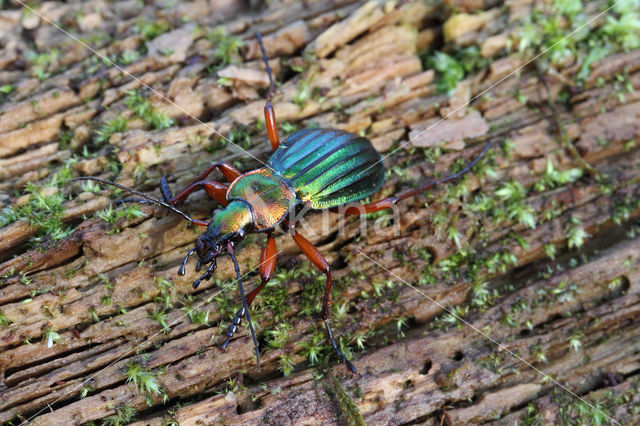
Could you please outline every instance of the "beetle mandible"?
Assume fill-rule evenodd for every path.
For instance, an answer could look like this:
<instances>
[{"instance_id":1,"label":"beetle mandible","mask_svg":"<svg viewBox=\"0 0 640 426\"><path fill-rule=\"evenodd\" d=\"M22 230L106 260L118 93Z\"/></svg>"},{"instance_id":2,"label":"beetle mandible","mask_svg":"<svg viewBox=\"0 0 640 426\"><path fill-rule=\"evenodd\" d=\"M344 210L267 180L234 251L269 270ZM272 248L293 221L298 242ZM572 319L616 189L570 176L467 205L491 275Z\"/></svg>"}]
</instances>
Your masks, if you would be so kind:
<instances>
[{"instance_id":1,"label":"beetle mandible","mask_svg":"<svg viewBox=\"0 0 640 426\"><path fill-rule=\"evenodd\" d=\"M195 245L184 258L178 272L183 276L188 259L195 253L198 257L196 271L208 264L203 275L192 284L195 289L202 280L209 280L215 271L218 257L227 252L234 264L242 304L228 328L222 348L226 347L244 318L248 321L254 345L258 369L260 365L259 348L248 307L270 279L275 268L277 251L273 233L277 226L285 226L297 245L316 267L326 275L325 293L320 317L324 324L330 344L339 358L355 374L356 368L341 352L334 338L330 324L332 275L330 266L316 247L297 231L293 213L304 206L314 210L329 210L349 216L365 214L390 208L400 201L445 182L453 180L467 172L481 159L490 147L491 142L463 169L453 174L424 184L400 195L365 204L351 205L338 212L339 207L361 200L376 193L384 183L385 171L383 160L367 138L341 130L316 128L299 130L292 134L281 144L278 134L275 113L271 100L275 91L275 84L260 33L256 35L270 83L264 109L266 129L274 153L264 167L243 174L227 162L215 163L202 172L192 183L173 197L165 176L161 180L160 186L164 201L116 183L93 177L81 177L73 180L92 180L123 189L144 198L124 201L149 202L161 205L181 215L196 225L207 228L197 239ZM248 233L266 233L267 241L262 253L260 266L261 284L246 296L234 250ZM177 208L192 192L202 188L223 208L215 211L210 221L193 219ZM217 168L228 182L223 183L206 178Z\"/></svg>"}]
</instances>

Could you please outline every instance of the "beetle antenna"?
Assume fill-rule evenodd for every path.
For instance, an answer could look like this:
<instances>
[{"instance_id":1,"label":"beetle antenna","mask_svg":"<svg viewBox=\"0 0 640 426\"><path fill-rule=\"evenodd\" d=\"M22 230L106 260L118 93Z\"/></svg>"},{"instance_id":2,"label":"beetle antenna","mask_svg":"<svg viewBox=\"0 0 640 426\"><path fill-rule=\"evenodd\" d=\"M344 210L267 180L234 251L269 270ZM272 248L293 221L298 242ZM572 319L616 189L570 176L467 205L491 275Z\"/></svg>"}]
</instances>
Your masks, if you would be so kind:
<instances>
[{"instance_id":1,"label":"beetle antenna","mask_svg":"<svg viewBox=\"0 0 640 426\"><path fill-rule=\"evenodd\" d=\"M238 288L241 296L242 304L245 314L251 333L254 345L255 352L257 361L257 366L259 372L260 369L260 359L258 343L253 325L250 316L248 304L246 299L242 282L242 279L239 267L234 251L232 243L228 241L227 246L227 250L234 264L235 269L237 276Z\"/></svg>"},{"instance_id":2,"label":"beetle antenna","mask_svg":"<svg viewBox=\"0 0 640 426\"><path fill-rule=\"evenodd\" d=\"M267 73L270 81L270 84L266 100L269 104L275 91L275 84L273 78L272 71L270 67L260 32L256 32L256 36L261 52L263 60L265 64Z\"/></svg>"},{"instance_id":3,"label":"beetle antenna","mask_svg":"<svg viewBox=\"0 0 640 426\"><path fill-rule=\"evenodd\" d=\"M150 195L140 191L121 185L117 183L99 178L93 177L78 177L70 180L71 181L79 181L86 180L98 182L107 185L113 186L139 196L152 203L159 205L168 209L180 215L189 221L193 223L193 219L190 216L168 203L164 201L155 198Z\"/></svg>"}]
</instances>

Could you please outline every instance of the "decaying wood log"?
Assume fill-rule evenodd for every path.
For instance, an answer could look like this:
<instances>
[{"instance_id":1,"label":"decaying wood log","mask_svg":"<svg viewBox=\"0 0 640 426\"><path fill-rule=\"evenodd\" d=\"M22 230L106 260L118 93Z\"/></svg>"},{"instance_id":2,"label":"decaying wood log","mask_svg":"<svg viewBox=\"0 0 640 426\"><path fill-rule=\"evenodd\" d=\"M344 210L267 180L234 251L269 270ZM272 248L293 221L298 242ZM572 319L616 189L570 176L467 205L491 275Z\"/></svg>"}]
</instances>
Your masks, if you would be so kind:
<instances>
[{"instance_id":1,"label":"decaying wood log","mask_svg":"<svg viewBox=\"0 0 640 426\"><path fill-rule=\"evenodd\" d=\"M363 424L631 424L640 422L640 196L640 37L637 12L605 0L589 2L466 0L429 1L237 2L232 1L138 2L124 0L31 4L9 1L0 12L0 255L0 422L14 424ZM312 211L301 228L333 266L335 285L332 322L344 351L354 358L359 374L351 375L335 359L317 321L325 278L306 261L286 233L276 235L279 265L272 283L255 299L252 314L261 342L262 369L258 370L247 330L243 328L223 351L224 329L239 306L232 263L221 259L214 279L191 288L198 275L190 263L182 277L177 267L201 231L172 214L151 206L112 207L112 201L125 195L107 188L68 182L73 176L97 176L157 194L159 179L166 174L174 191L187 185L206 165L225 158L245 171L259 166L270 154L262 113L267 80L254 32L261 31L269 61L279 83L273 102L283 136L309 125L343 129L367 136L383 155L388 177L376 200L460 168L490 141L494 147L466 178L403 202L393 212L369 215L364 222ZM255 288L263 236L249 236L238 253L248 289ZM205 195L194 194L184 207L194 218L208 218L216 206Z\"/></svg>"}]
</instances>

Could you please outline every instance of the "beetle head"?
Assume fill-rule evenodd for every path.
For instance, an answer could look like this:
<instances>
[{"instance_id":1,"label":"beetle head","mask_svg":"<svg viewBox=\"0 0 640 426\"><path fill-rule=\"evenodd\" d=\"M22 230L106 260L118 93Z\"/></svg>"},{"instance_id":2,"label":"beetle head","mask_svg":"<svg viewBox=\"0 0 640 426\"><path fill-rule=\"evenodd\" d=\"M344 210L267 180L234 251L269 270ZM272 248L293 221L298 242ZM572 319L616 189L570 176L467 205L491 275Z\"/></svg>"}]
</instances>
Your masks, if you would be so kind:
<instances>
[{"instance_id":1,"label":"beetle head","mask_svg":"<svg viewBox=\"0 0 640 426\"><path fill-rule=\"evenodd\" d=\"M178 272L181 276L185 273L184 269L189 257L195 252L199 258L195 268L198 272L204 265L208 265L204 274L192 284L195 289L202 280L209 280L215 271L217 264L217 258L223 251L228 243L235 245L245 237L247 231L252 227L253 221L253 217L249 206L244 202L235 200L229 203L228 206L221 210L216 210L212 219L208 224L206 231L197 238L195 246L187 255L183 260L182 264Z\"/></svg>"}]
</instances>

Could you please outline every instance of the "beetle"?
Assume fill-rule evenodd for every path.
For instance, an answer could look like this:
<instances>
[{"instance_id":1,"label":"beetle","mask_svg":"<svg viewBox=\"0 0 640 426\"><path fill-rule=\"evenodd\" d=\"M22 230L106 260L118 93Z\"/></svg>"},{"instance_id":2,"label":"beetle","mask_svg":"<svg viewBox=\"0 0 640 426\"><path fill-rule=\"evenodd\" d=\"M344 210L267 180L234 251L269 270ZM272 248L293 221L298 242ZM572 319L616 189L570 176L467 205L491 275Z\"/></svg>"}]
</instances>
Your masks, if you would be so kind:
<instances>
[{"instance_id":1,"label":"beetle","mask_svg":"<svg viewBox=\"0 0 640 426\"><path fill-rule=\"evenodd\" d=\"M284 227L304 254L327 278L320 317L324 324L329 341L338 358L355 374L357 369L343 354L336 343L330 324L332 275L330 266L319 250L296 230L295 213L304 208L315 210L330 210L350 217L391 208L400 201L467 173L484 155L490 147L490 143L466 166L454 174L428 182L403 194L360 205L352 204L376 193L384 183L385 171L383 159L367 138L341 130L313 128L296 131L280 144L275 113L271 101L276 88L261 37L259 32L256 36L269 79L269 85L264 111L267 135L274 152L264 167L243 174L228 162L217 162L206 169L188 186L173 197L165 176L161 179L160 187L164 200L159 200L145 193L96 177L80 177L73 180L91 180L114 186L143 197L139 199L120 200L158 204L181 215L195 225L206 227L182 262L177 273L184 276L186 263L194 253L198 256L196 272L206 265L205 273L192 283L195 289L203 280L209 280L215 271L218 257L227 253L234 263L242 305L228 327L222 349L226 347L243 320L247 320L253 341L259 370L260 366L259 348L248 306L269 281L275 268L277 251L273 233L279 227ZM266 233L267 241L262 253L259 269L261 284L246 296L235 252L237 245L250 233ZM209 221L193 219L177 208L190 194L202 188L223 208L216 210ZM209 174L218 169L228 182L224 183L208 179Z\"/></svg>"}]
</instances>

